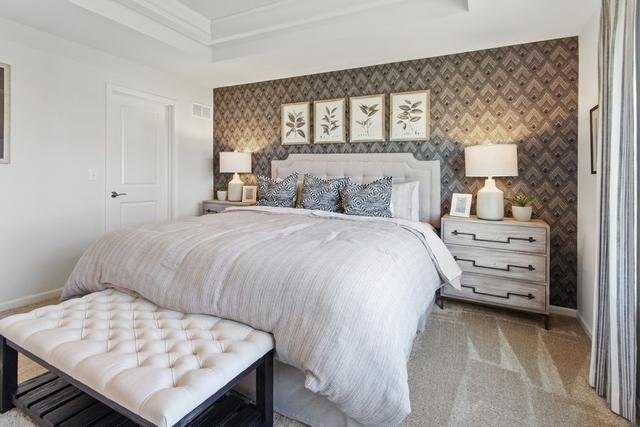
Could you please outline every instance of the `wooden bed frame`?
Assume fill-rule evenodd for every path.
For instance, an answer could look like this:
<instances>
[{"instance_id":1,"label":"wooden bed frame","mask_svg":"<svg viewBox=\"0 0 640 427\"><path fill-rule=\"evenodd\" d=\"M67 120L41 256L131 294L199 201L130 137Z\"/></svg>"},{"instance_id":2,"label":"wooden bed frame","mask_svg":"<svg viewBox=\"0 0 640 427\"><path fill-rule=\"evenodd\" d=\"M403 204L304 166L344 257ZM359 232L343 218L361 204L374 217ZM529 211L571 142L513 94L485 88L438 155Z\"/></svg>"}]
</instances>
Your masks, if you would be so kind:
<instances>
[{"instance_id":1,"label":"wooden bed frame","mask_svg":"<svg viewBox=\"0 0 640 427\"><path fill-rule=\"evenodd\" d=\"M22 409L38 426L72 426L83 427L87 425L117 426L155 426L148 421L98 393L0 335L0 413L4 413L15 407ZM216 393L194 409L175 425L180 427L213 426L273 426L273 351L272 349ZM47 369L49 372L18 385L17 379L18 367L18 352ZM231 389L255 369L256 373L256 404L251 403Z\"/></svg>"}]
</instances>

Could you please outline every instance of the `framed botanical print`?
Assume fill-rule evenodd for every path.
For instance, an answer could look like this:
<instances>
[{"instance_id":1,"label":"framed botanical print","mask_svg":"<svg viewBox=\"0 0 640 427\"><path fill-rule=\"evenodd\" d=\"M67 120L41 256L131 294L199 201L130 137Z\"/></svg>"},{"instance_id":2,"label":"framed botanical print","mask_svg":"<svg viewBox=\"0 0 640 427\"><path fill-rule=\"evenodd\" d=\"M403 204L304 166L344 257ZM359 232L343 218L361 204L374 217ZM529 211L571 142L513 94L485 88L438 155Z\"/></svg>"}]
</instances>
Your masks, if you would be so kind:
<instances>
[{"instance_id":1,"label":"framed botanical print","mask_svg":"<svg viewBox=\"0 0 640 427\"><path fill-rule=\"evenodd\" d=\"M377 142L385 140L385 94L368 96L354 97L350 97L350 142Z\"/></svg>"},{"instance_id":2,"label":"framed botanical print","mask_svg":"<svg viewBox=\"0 0 640 427\"><path fill-rule=\"evenodd\" d=\"M430 90L424 90L391 94L390 119L390 140L395 141L403 141L426 140L430 140Z\"/></svg>"},{"instance_id":3,"label":"framed botanical print","mask_svg":"<svg viewBox=\"0 0 640 427\"><path fill-rule=\"evenodd\" d=\"M10 157L10 104L10 66L7 64L0 63L0 163L9 163Z\"/></svg>"},{"instance_id":4,"label":"framed botanical print","mask_svg":"<svg viewBox=\"0 0 640 427\"><path fill-rule=\"evenodd\" d=\"M310 102L300 102L302 103L283 104L281 107L281 123L282 131L281 142L283 145L310 144L310 126L309 122L310 110Z\"/></svg>"},{"instance_id":5,"label":"framed botanical print","mask_svg":"<svg viewBox=\"0 0 640 427\"><path fill-rule=\"evenodd\" d=\"M346 143L345 126L345 98L339 98L341 99L322 100L314 102L314 143Z\"/></svg>"}]
</instances>

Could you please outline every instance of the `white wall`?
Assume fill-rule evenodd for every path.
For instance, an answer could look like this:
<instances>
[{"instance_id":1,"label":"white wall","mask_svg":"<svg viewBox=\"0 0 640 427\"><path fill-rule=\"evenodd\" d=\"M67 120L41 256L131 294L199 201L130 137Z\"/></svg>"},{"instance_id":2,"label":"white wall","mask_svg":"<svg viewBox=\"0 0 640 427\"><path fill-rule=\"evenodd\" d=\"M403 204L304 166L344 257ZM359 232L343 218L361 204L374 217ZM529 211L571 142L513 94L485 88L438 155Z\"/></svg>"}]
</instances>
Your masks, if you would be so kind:
<instances>
[{"instance_id":1,"label":"white wall","mask_svg":"<svg viewBox=\"0 0 640 427\"><path fill-rule=\"evenodd\" d=\"M597 217L598 204L596 191L599 174L591 174L590 161L590 121L589 110L598 103L598 59L597 55L599 26L599 10L591 19L579 35L579 76L578 129L578 219L577 234L578 254L578 317L590 334L593 329L593 308L597 263L598 228Z\"/></svg>"},{"instance_id":2,"label":"white wall","mask_svg":"<svg viewBox=\"0 0 640 427\"><path fill-rule=\"evenodd\" d=\"M105 141L106 87L108 83L167 97L177 101L175 127L178 148L177 171L177 212L179 216L198 214L200 200L210 198L212 189L212 122L192 117L190 113L192 101L210 105L212 101L212 89L180 81L168 75L32 29L0 18L0 61L12 65L11 140L11 164L0 166L0 310L54 294L53 290L61 288L83 250L105 231ZM99 172L97 181L88 181L88 168L96 168Z\"/></svg>"}]
</instances>

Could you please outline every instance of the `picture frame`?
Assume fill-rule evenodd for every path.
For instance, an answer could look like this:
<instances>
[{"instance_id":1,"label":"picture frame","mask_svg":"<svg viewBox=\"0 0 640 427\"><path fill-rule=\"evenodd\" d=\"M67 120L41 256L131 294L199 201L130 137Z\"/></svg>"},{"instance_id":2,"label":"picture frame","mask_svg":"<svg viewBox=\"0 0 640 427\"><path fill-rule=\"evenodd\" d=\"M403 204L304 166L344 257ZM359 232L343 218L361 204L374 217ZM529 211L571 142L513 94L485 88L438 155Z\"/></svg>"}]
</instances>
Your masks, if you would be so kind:
<instances>
[{"instance_id":1,"label":"picture frame","mask_svg":"<svg viewBox=\"0 0 640 427\"><path fill-rule=\"evenodd\" d=\"M470 215L472 200L472 194L458 193L453 193L451 201L450 216L463 217L469 217Z\"/></svg>"},{"instance_id":2,"label":"picture frame","mask_svg":"<svg viewBox=\"0 0 640 427\"><path fill-rule=\"evenodd\" d=\"M393 93L390 96L390 141L422 141L430 139L430 117L431 113L430 98L430 90L422 90L409 92Z\"/></svg>"},{"instance_id":3,"label":"picture frame","mask_svg":"<svg viewBox=\"0 0 640 427\"><path fill-rule=\"evenodd\" d=\"M242 202L245 203L255 203L257 200L257 186L253 185L244 185L242 191Z\"/></svg>"},{"instance_id":4,"label":"picture frame","mask_svg":"<svg viewBox=\"0 0 640 427\"><path fill-rule=\"evenodd\" d=\"M310 131L310 102L298 102L300 103L281 104L281 145L300 145L309 144L311 140Z\"/></svg>"},{"instance_id":5,"label":"picture frame","mask_svg":"<svg viewBox=\"0 0 640 427\"><path fill-rule=\"evenodd\" d=\"M346 143L346 98L338 98L324 100L314 101L314 137L313 144L328 143Z\"/></svg>"},{"instance_id":6,"label":"picture frame","mask_svg":"<svg viewBox=\"0 0 640 427\"><path fill-rule=\"evenodd\" d=\"M597 174L597 164L598 146L597 142L598 140L598 136L599 104L590 109L590 158L591 174Z\"/></svg>"},{"instance_id":7,"label":"picture frame","mask_svg":"<svg viewBox=\"0 0 640 427\"><path fill-rule=\"evenodd\" d=\"M350 121L350 142L382 142L386 140L385 129L385 94L354 97L350 97Z\"/></svg>"},{"instance_id":8,"label":"picture frame","mask_svg":"<svg viewBox=\"0 0 640 427\"><path fill-rule=\"evenodd\" d=\"M10 100L11 92L10 88L11 78L11 68L9 64L0 63L0 164L6 164L10 163L10 112L11 104Z\"/></svg>"}]
</instances>

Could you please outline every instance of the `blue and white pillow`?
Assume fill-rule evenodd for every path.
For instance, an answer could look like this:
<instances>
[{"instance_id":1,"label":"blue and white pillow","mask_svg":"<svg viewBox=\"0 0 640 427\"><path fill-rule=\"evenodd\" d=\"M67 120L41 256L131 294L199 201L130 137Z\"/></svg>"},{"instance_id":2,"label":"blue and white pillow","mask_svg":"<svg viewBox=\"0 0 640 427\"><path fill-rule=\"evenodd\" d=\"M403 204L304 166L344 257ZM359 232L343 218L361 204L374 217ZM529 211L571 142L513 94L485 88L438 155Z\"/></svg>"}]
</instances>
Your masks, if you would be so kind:
<instances>
[{"instance_id":1,"label":"blue and white pillow","mask_svg":"<svg viewBox=\"0 0 640 427\"><path fill-rule=\"evenodd\" d=\"M294 173L283 180L278 182L270 178L258 175L257 177L258 189L258 195L259 199L256 204L260 206L285 207L296 208L296 198L298 174Z\"/></svg>"},{"instance_id":2,"label":"blue and white pillow","mask_svg":"<svg viewBox=\"0 0 640 427\"><path fill-rule=\"evenodd\" d=\"M384 217L392 217L392 213L390 208L392 196L392 177L385 177L367 184L351 184L341 191L341 195L344 211L348 215Z\"/></svg>"},{"instance_id":3,"label":"blue and white pillow","mask_svg":"<svg viewBox=\"0 0 640 427\"><path fill-rule=\"evenodd\" d=\"M341 208L340 191L349 184L349 178L345 177L334 179L326 180L306 173L304 177L304 182L302 190L302 208L328 211L333 212L338 212Z\"/></svg>"}]
</instances>

